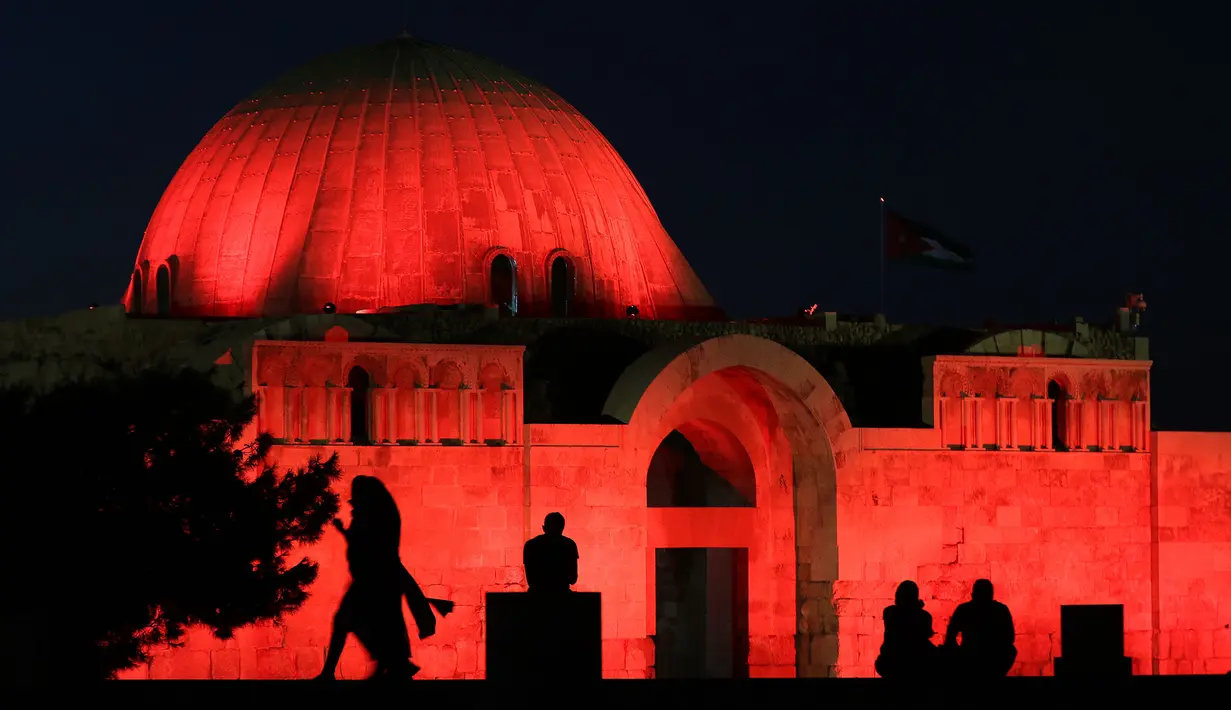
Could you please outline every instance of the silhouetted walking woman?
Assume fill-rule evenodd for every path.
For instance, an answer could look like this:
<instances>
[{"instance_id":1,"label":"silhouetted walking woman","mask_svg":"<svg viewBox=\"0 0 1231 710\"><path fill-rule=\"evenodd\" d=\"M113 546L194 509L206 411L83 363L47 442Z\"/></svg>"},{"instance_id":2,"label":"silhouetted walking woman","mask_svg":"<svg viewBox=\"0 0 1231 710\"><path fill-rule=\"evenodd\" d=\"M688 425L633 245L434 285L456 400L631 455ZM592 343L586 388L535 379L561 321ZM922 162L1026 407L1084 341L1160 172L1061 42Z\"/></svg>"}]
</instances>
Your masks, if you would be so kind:
<instances>
[{"instance_id":1,"label":"silhouetted walking woman","mask_svg":"<svg viewBox=\"0 0 1231 710\"><path fill-rule=\"evenodd\" d=\"M936 648L931 640L934 634L932 615L924 609L924 602L920 599L918 586L912 581L901 582L895 593L895 603L884 610L884 640L875 663L876 673L885 678L909 678L926 676L933 670L936 662Z\"/></svg>"},{"instance_id":2,"label":"silhouetted walking woman","mask_svg":"<svg viewBox=\"0 0 1231 710\"><path fill-rule=\"evenodd\" d=\"M321 678L333 678L348 634L354 633L377 666L372 679L409 679L420 669L410 661L410 643L402 607L402 596L406 597L422 639L435 632L434 606L444 615L453 609L451 602L426 598L413 578L402 564L399 555L401 523L396 501L378 479L368 476L356 476L352 483L352 520L349 529L336 519L333 523L347 539L347 558L352 580L335 616L333 630Z\"/></svg>"}]
</instances>

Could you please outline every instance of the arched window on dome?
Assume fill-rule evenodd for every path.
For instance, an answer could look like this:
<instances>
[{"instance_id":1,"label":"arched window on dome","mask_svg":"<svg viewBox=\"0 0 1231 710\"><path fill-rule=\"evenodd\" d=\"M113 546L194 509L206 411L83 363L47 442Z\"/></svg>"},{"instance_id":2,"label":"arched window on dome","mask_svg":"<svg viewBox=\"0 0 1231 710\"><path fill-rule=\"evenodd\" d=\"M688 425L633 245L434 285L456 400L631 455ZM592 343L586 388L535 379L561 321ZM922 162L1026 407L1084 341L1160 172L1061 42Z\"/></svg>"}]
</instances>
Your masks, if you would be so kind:
<instances>
[{"instance_id":1,"label":"arched window on dome","mask_svg":"<svg viewBox=\"0 0 1231 710\"><path fill-rule=\"evenodd\" d=\"M355 365L348 373L346 385L350 390L350 439L353 444L360 445L369 445L371 441L369 422L370 400L370 377L364 368Z\"/></svg>"},{"instance_id":2,"label":"arched window on dome","mask_svg":"<svg viewBox=\"0 0 1231 710\"><path fill-rule=\"evenodd\" d=\"M552 260L550 267L550 288L552 316L562 318L572 315L575 283L573 264L567 256L559 255Z\"/></svg>"},{"instance_id":3,"label":"arched window on dome","mask_svg":"<svg viewBox=\"0 0 1231 710\"><path fill-rule=\"evenodd\" d=\"M157 313L161 315L166 315L170 313L172 293L171 286L171 278L170 269L164 264L158 267L156 274Z\"/></svg>"},{"instance_id":4,"label":"arched window on dome","mask_svg":"<svg viewBox=\"0 0 1231 710\"><path fill-rule=\"evenodd\" d=\"M129 305L128 313L141 315L143 307L143 299L142 276L140 269L133 271L130 290Z\"/></svg>"},{"instance_id":5,"label":"arched window on dome","mask_svg":"<svg viewBox=\"0 0 1231 710\"><path fill-rule=\"evenodd\" d=\"M511 257L506 254L498 254L492 260L489 267L489 282L491 301L499 306L502 314L517 315L517 291L516 264Z\"/></svg>"}]
</instances>

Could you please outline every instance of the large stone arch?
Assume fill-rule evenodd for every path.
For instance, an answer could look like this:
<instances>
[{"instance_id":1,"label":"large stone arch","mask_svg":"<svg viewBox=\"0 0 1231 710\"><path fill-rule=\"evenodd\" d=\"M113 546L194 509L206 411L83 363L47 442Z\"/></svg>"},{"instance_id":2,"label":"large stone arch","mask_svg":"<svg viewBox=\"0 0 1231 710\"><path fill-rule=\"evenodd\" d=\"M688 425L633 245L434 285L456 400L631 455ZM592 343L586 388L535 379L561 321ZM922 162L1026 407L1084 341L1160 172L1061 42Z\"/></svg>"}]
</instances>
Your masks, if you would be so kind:
<instances>
[{"instance_id":1,"label":"large stone arch","mask_svg":"<svg viewBox=\"0 0 1231 710\"><path fill-rule=\"evenodd\" d=\"M762 373L779 383L782 388L799 399L823 427L832 446L837 447L844 434L852 429L849 417L833 389L820 373L799 355L776 342L750 335L736 334L710 338L681 339L654 349L639 358L625 370L612 388L604 407L604 415L630 425L635 416L644 416L648 411L647 395L671 395L668 403L703 376L725 369L739 368Z\"/></svg>"},{"instance_id":2,"label":"large stone arch","mask_svg":"<svg viewBox=\"0 0 1231 710\"><path fill-rule=\"evenodd\" d=\"M1087 346L1068 334L1030 329L1013 329L998 332L985 337L965 349L964 354L1002 356L1017 356L1025 349L1033 350L1036 354L1051 357L1089 358L1090 354Z\"/></svg>"},{"instance_id":3,"label":"large stone arch","mask_svg":"<svg viewBox=\"0 0 1231 710\"><path fill-rule=\"evenodd\" d=\"M781 580L793 576L795 603L787 644L770 639L767 647L751 647L750 663L779 669L792 667L796 675L810 677L835 675L838 655L837 618L833 604L833 587L838 578L836 470L857 444L857 435L840 400L820 373L794 352L774 342L745 334L676 342L651 350L628 367L612 389L603 414L626 424L626 444L640 470L646 470L666 427L675 427L690 417L677 409L677 402L689 406L688 390L710 378L720 378L731 390L741 393L742 406L769 406L774 424L766 431L781 453L770 481L758 481L759 490L764 486L788 488L793 500L793 520L773 520L773 529L760 533L793 540L794 564L780 560L787 567L775 570ZM698 406L695 417L704 418L706 411ZM769 524L763 515L757 525Z\"/></svg>"}]
</instances>

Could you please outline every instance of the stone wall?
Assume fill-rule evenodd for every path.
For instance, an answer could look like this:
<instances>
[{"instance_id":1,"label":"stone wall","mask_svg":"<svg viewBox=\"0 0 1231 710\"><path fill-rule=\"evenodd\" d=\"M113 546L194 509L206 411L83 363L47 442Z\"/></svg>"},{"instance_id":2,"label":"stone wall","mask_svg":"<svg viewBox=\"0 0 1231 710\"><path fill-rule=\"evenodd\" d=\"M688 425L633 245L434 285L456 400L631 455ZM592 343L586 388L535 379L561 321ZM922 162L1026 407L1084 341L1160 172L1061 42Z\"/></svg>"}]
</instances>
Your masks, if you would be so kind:
<instances>
[{"instance_id":1,"label":"stone wall","mask_svg":"<svg viewBox=\"0 0 1231 710\"><path fill-rule=\"evenodd\" d=\"M285 466L302 466L311 455L338 451L344 476L338 487L345 501L351 478L360 474L378 476L390 490L400 507L403 530L402 559L428 596L453 600L457 606L447 619L438 620L437 635L420 642L412 631L412 656L426 678L481 678L485 667L483 636L485 592L525 589L522 565L524 447L319 447L280 446L272 454ZM281 623L241 630L233 640L221 641L202 631L194 631L181 649L159 649L148 668L137 668L123 675L130 678L294 679L315 677L323 663L333 615L349 580L342 535L330 530L318 544L302 552L320 564L320 574L304 607ZM365 653L352 636L342 657L338 675L342 678L364 678L370 671ZM343 518L349 520L349 509L343 503Z\"/></svg>"},{"instance_id":2,"label":"stone wall","mask_svg":"<svg viewBox=\"0 0 1231 710\"><path fill-rule=\"evenodd\" d=\"M1226 673L1231 671L1231 433L1156 432L1154 465L1157 481L1158 603L1158 670L1162 673Z\"/></svg>"},{"instance_id":3,"label":"stone wall","mask_svg":"<svg viewBox=\"0 0 1231 710\"><path fill-rule=\"evenodd\" d=\"M462 445L280 446L274 453L290 466L337 449L346 475L371 474L385 481L400 504L404 523L403 558L430 595L453 599L459 606L432 639L414 644L414 656L428 678L483 677L483 593L523 588L521 546L553 509L563 512L582 552L579 589L603 594L604 675L615 678L653 675L653 546L749 548L749 674L870 676L882 632L879 615L902 579L919 581L940 633L975 578L989 577L1018 618L1018 673L1045 674L1059 649L1059 608L1062 603L1124 603L1128 651L1139 674L1151 671L1151 565L1151 459L1148 453L945 451L940 429L852 429L837 392L802 357L766 339L735 336L698 344L685 340L639 361L611 390L609 417L621 425L527 425L524 445L487 446L463 436ZM153 663L130 677L294 678L314 676L322 662L332 614L348 580L342 540L332 533L308 553L323 565L306 608L283 623L246 630L226 643L196 632L181 649L159 651ZM706 437L724 429L754 461L757 507L740 509L647 509L646 476L652 454L671 430ZM1176 476L1170 496L1190 507L1166 519L1180 530L1189 519L1210 530L1198 564L1190 547L1167 548L1162 569L1179 571L1166 590L1179 606L1201 578L1215 577L1205 604L1212 604L1228 559L1218 505L1225 507L1222 449L1208 445L1204 460L1176 458L1158 468ZM185 325L175 338L142 320L116 326L163 333L141 352L158 355L235 349L234 370L253 360L251 341L286 331L323 336L334 323L361 319L321 316L270 324L234 323L201 332ZM1188 659L1217 660L1226 641L1195 607L1183 607L1171 627ZM340 672L345 678L365 675L367 661L352 641ZM361 351L393 347L334 341L305 348ZM27 333L31 353L49 353L36 328ZM721 436L697 450L723 458ZM397 340L403 336L373 329L371 340Z\"/></svg>"},{"instance_id":4,"label":"stone wall","mask_svg":"<svg viewBox=\"0 0 1231 710\"><path fill-rule=\"evenodd\" d=\"M645 551L648 539L645 476L633 470L622 446L620 427L572 425L530 426L531 448L524 510L520 512L526 540L539 534L546 514L560 511L566 518L565 534L578 544L580 557L576 590L599 592L602 596L603 653L604 678L646 678L654 662L653 644L647 637L647 569Z\"/></svg>"},{"instance_id":5,"label":"stone wall","mask_svg":"<svg viewBox=\"0 0 1231 710\"><path fill-rule=\"evenodd\" d=\"M578 590L602 593L603 673L606 678L652 678L654 661L653 626L650 619L654 580L647 563L653 559L652 540L676 532L675 545L689 546L689 532L721 541L725 531L705 516L649 516L644 475L622 426L549 425L528 427L529 446L276 446L273 454L284 466L300 466L313 454L324 456L337 451L345 474L338 487L344 496L354 475L374 475L386 483L399 505L403 522L402 559L429 595L453 600L458 606L451 615L438 621L438 634L424 641L412 640L412 653L423 678L478 678L484 675L484 594L489 591L524 591L521 544L539 532L546 513L557 511L566 515L566 534L576 541L580 552ZM332 616L349 580L342 536L329 532L323 541L302 551L320 564L321 573L304 608L279 623L241 630L233 640L221 641L195 629L181 648L157 648L152 664L123 673L124 678L248 678L281 679L310 678L319 672L325 654ZM750 583L751 674L760 676L793 674L789 633L791 577L775 578L770 557L754 547ZM338 677L359 679L371 671L365 653L352 638L343 654ZM742 545L765 518L742 515L737 545ZM789 519L778 521L787 531L785 554L790 550ZM774 604L776 592L785 592L786 598ZM777 629L768 619L781 618ZM788 514L790 493L784 492ZM779 540L766 535L764 544Z\"/></svg>"},{"instance_id":6,"label":"stone wall","mask_svg":"<svg viewBox=\"0 0 1231 710\"><path fill-rule=\"evenodd\" d=\"M644 483L622 464L618 433L611 427L567 427L533 428L538 444L533 450L534 467L528 466L526 446L277 446L272 455L286 466L303 465L311 455L338 452L345 479L338 484L344 498L354 475L372 475L382 479L397 500L403 521L402 559L428 595L456 602L454 613L438 621L437 635L419 642L412 632L412 653L423 678L480 678L485 674L485 592L525 590L521 545L538 532L547 512L562 511L568 520L565 533L576 541L581 552L577 590L603 593L603 675L612 678L645 678L653 662L653 646L647 637L645 548L647 532ZM221 641L195 629L182 648L156 650L152 664L123 674L129 678L248 678L289 679L314 677L323 663L333 614L348 582L344 542L331 530L321 542L302 551L320 564L320 575L305 606L282 622L241 630L233 640ZM342 656L340 678L363 678L371 671L365 653L352 637Z\"/></svg>"},{"instance_id":7,"label":"stone wall","mask_svg":"<svg viewBox=\"0 0 1231 710\"><path fill-rule=\"evenodd\" d=\"M937 437L910 430L856 430L859 445L843 454L838 469L838 571L831 602L836 611L837 664L825 672L844 677L871 676L883 633L882 612L900 581L917 580L940 642L955 605L968 599L974 579L989 578L1014 615L1019 653L1013 675L1048 675L1061 648L1059 617L1061 604L1116 603L1125 606L1126 649L1136 674L1231 671L1231 633L1226 628L1231 574L1231 519L1227 505L1231 435L1158 434L1158 586L1151 584L1151 453L948 452L935 447ZM652 573L647 562L668 518L645 507L645 473L632 467L626 426L538 426L529 428L529 447L338 447L346 475L374 474L388 484L401 506L404 528L403 558L429 595L453 599L459 608L439 624L436 637L413 643L414 658L427 678L482 678L484 592L522 589L521 544L538 531L546 512L562 511L581 552L578 589L603 594L603 662L605 678L643 678L653 676ZM182 649L159 651L150 667L131 671L128 678L306 678L320 671L332 614L348 580L342 540L332 533L307 553L321 563L322 573L305 608L281 624L248 629L225 643L195 631ZM344 655L339 675L355 679L369 672L365 656L353 640ZM778 675L774 647L753 643L753 674ZM298 465L323 448L287 446L276 453L288 465ZM725 531L703 529L709 519L696 513L691 534L719 539ZM749 611L763 618L771 609L751 603Z\"/></svg>"},{"instance_id":8,"label":"stone wall","mask_svg":"<svg viewBox=\"0 0 1231 710\"><path fill-rule=\"evenodd\" d=\"M871 676L883 634L882 614L899 582L909 579L918 582L940 642L956 604L969 599L972 582L987 577L1014 615L1019 655L1013 674L1051 675L1053 657L1060 654L1060 605L1076 603L1116 603L1125 605L1126 653L1133 657L1134 673L1150 673L1150 475L1148 454L970 452L908 451L914 432L877 431L870 439L839 471L839 580L834 593L839 619L839 676Z\"/></svg>"}]
</instances>

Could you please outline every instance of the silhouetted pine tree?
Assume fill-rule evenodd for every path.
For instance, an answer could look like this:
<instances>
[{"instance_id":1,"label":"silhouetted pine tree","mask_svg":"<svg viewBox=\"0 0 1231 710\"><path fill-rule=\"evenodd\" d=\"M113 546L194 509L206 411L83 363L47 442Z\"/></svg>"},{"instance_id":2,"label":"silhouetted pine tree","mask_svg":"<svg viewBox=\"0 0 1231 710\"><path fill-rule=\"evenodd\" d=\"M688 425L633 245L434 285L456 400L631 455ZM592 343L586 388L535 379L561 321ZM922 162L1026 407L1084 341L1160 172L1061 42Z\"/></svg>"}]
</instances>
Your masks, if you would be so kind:
<instances>
[{"instance_id":1,"label":"silhouetted pine tree","mask_svg":"<svg viewBox=\"0 0 1231 710\"><path fill-rule=\"evenodd\" d=\"M6 667L29 681L102 679L147 660L151 646L180 640L187 625L204 624L224 638L241 626L276 618L302 605L318 566L306 558L291 563L293 546L317 541L338 510L339 499L330 486L340 475L335 456L325 461L315 458L300 470L277 470L265 459L272 440L264 433L253 443L241 446L240 438L255 416L255 400L217 387L207 373L185 370L124 375L103 381L67 384L45 394L14 390L0 391L0 423L4 444L3 479L7 514L2 588L6 634L17 634L8 643Z\"/></svg>"}]
</instances>

